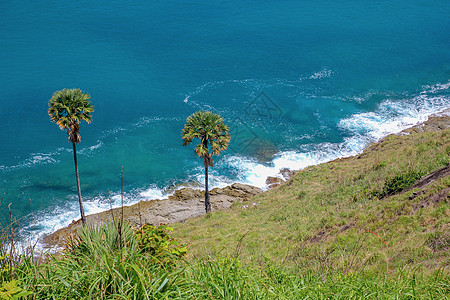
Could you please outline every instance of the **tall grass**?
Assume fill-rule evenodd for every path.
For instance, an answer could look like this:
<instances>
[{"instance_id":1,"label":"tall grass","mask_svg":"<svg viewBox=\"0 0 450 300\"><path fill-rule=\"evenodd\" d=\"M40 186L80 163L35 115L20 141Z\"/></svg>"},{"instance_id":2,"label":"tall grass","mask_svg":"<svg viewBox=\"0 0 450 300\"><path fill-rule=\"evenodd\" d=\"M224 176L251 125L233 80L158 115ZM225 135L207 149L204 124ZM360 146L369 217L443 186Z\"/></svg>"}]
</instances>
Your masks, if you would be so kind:
<instances>
[{"instance_id":1,"label":"tall grass","mask_svg":"<svg viewBox=\"0 0 450 300\"><path fill-rule=\"evenodd\" d=\"M272 259L262 258L258 264L243 264L238 256L228 257L191 258L187 261L169 251L155 255L159 251L142 251L138 234L129 225L124 224L120 235L115 224L108 224L101 227L83 227L73 239L68 242L62 252L45 256L38 260L30 256L23 256L14 266L14 277L11 281L8 273L1 278L0 299L19 299L19 297L33 299L279 299L446 299L450 293L449 278L448 274L442 270L426 275L419 269L403 268L394 273L380 274L360 272L318 272L311 269L276 264Z\"/></svg>"},{"instance_id":2,"label":"tall grass","mask_svg":"<svg viewBox=\"0 0 450 300\"><path fill-rule=\"evenodd\" d=\"M127 224L121 225L122 229L118 231L115 224L111 223L100 227L91 227L85 226L78 232L78 236L69 241L62 253L51 256L38 268L33 286L37 298L48 299L104 299L108 298L115 299L150 299L170 297L177 289L172 285L183 286L177 279L182 270L174 267L178 257L167 252L166 256L170 257L174 264L161 263L165 261L160 257L156 257L146 252L140 251L139 242L132 228Z\"/></svg>"}]
</instances>

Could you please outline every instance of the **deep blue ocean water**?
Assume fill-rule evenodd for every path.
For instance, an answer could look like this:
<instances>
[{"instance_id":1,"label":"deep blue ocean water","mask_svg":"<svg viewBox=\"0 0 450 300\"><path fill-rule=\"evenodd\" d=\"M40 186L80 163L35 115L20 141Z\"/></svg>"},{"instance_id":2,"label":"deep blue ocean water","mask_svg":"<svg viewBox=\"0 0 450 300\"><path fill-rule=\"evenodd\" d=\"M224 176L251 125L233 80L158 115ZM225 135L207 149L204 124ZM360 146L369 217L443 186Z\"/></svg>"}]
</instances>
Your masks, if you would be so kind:
<instances>
[{"instance_id":1,"label":"deep blue ocean water","mask_svg":"<svg viewBox=\"0 0 450 300\"><path fill-rule=\"evenodd\" d=\"M120 205L120 169L124 168L125 204L163 197L179 186L202 186L202 160L194 156L193 147L182 147L181 130L187 116L199 109L210 110L222 115L231 128L232 138L229 150L216 157L211 179L213 187L239 181L264 187L266 175L275 175L283 166L296 169L335 158L359 153L370 142L424 120L427 116L450 107L450 2L446 1L173 1L1 1L0 6L0 141L0 196L5 196L0 208L4 220L8 215L7 206L10 202L14 216L21 219L21 227L36 233L46 233L66 225L79 216L71 145L67 141L67 135L48 119L47 104L54 91L65 88L79 88L91 95L95 110L92 124L81 124L82 140L78 147L80 177L87 214L108 209L110 197L114 206Z\"/></svg>"}]
</instances>

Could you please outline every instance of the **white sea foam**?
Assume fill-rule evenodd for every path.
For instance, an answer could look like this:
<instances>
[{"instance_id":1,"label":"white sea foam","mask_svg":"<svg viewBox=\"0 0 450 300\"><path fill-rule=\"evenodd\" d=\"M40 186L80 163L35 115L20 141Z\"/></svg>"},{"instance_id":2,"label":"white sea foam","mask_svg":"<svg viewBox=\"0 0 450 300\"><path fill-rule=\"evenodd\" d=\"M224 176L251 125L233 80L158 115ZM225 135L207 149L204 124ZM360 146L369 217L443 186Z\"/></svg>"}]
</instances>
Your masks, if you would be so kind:
<instances>
[{"instance_id":1,"label":"white sea foam","mask_svg":"<svg viewBox=\"0 0 450 300\"><path fill-rule=\"evenodd\" d=\"M133 130L136 128L138 128L146 126L150 124L158 124L159 122L166 121L178 121L182 119L183 118L177 117L152 117L144 116L146 117L141 117L138 121L130 125L128 129L126 129L124 130L128 132Z\"/></svg>"},{"instance_id":2,"label":"white sea foam","mask_svg":"<svg viewBox=\"0 0 450 300\"><path fill-rule=\"evenodd\" d=\"M94 145L89 147L89 150L92 151L98 149L102 146L103 146L103 142L101 141L97 141L97 144Z\"/></svg>"},{"instance_id":3,"label":"white sea foam","mask_svg":"<svg viewBox=\"0 0 450 300\"><path fill-rule=\"evenodd\" d=\"M331 77L333 73L332 70L330 70L326 68L325 68L320 71L315 73L308 78L311 79L318 79L327 78Z\"/></svg>"},{"instance_id":4,"label":"white sea foam","mask_svg":"<svg viewBox=\"0 0 450 300\"><path fill-rule=\"evenodd\" d=\"M32 155L30 159L27 162L27 164L34 165L38 164L42 164L53 163L57 161L52 157L52 154L47 154L41 153L43 154L38 154Z\"/></svg>"},{"instance_id":5,"label":"white sea foam","mask_svg":"<svg viewBox=\"0 0 450 300\"><path fill-rule=\"evenodd\" d=\"M314 145L314 149L305 149L298 151L289 151L276 154L271 162L267 164L258 163L255 159L236 156L230 157L226 162L243 174L240 181L244 183L250 184L264 189L267 188L266 181L267 177L271 176L283 178L279 173L282 169L287 168L293 170L300 170L306 167L322 163L338 158L354 155L361 151L363 148L362 144L358 142L354 146L355 140L348 139L343 143L334 144L330 143L323 143L318 145Z\"/></svg>"},{"instance_id":6,"label":"white sea foam","mask_svg":"<svg viewBox=\"0 0 450 300\"><path fill-rule=\"evenodd\" d=\"M139 193L139 196L148 200L163 199L167 197L168 195L169 194L165 194L162 190L157 188L158 187L150 187Z\"/></svg>"},{"instance_id":7,"label":"white sea foam","mask_svg":"<svg viewBox=\"0 0 450 300\"><path fill-rule=\"evenodd\" d=\"M77 150L77 154L82 155L86 154L89 155L93 152L94 152L104 146L104 144L102 140L97 140L96 144L95 144L91 146L80 148L81 149Z\"/></svg>"},{"instance_id":8,"label":"white sea foam","mask_svg":"<svg viewBox=\"0 0 450 300\"><path fill-rule=\"evenodd\" d=\"M450 99L446 97L426 97L422 94L410 102L394 102L387 100L380 104L376 111L356 114L340 121L339 126L343 129L351 131L356 135L368 136L373 140L377 140L389 134L397 133L407 128L422 122L426 120L431 115L439 112L450 107Z\"/></svg>"},{"instance_id":9,"label":"white sea foam","mask_svg":"<svg viewBox=\"0 0 450 300\"><path fill-rule=\"evenodd\" d=\"M421 94L425 94L430 93L434 94L439 92L448 90L450 87L450 79L447 83L441 84L440 83L433 85L427 85L423 87L423 92L422 90Z\"/></svg>"},{"instance_id":10,"label":"white sea foam","mask_svg":"<svg viewBox=\"0 0 450 300\"><path fill-rule=\"evenodd\" d=\"M11 170L26 168L49 164L56 164L60 162L60 155L67 153L72 153L72 147L63 148L65 147L59 147L55 150L50 152L44 153L31 153L28 158L14 165L3 166L3 168L0 168L6 171L13 171ZM87 147L78 149L77 153L81 155L87 152L93 151L102 147L104 143L99 139L96 144L92 146Z\"/></svg>"},{"instance_id":11,"label":"white sea foam","mask_svg":"<svg viewBox=\"0 0 450 300\"><path fill-rule=\"evenodd\" d=\"M6 171L12 171L10 170L25 168L34 166L48 164L57 163L60 161L56 158L60 154L58 150L54 152L46 153L32 153L29 158L26 159L18 164L14 165L4 166L0 167L0 169L2 169Z\"/></svg>"}]
</instances>

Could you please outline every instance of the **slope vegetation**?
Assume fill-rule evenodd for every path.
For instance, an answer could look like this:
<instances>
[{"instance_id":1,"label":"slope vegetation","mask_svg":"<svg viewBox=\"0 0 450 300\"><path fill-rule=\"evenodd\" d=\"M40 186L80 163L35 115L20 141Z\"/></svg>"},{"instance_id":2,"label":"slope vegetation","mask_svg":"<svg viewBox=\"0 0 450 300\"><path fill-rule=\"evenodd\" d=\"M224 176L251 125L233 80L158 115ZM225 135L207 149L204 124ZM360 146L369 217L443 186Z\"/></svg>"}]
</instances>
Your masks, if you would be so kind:
<instances>
[{"instance_id":1,"label":"slope vegetation","mask_svg":"<svg viewBox=\"0 0 450 300\"><path fill-rule=\"evenodd\" d=\"M448 206L450 185L448 164L450 160L450 129L431 132L410 131L410 134L392 135L369 147L360 155L310 167L298 172L285 184L243 202L237 202L230 209L193 219L175 225L174 236L188 244L192 257L240 256L240 261L260 265L269 260L288 267L306 269L321 272L365 272L390 274L410 267L430 274L438 269L448 271L450 238L449 231L450 211Z\"/></svg>"}]
</instances>

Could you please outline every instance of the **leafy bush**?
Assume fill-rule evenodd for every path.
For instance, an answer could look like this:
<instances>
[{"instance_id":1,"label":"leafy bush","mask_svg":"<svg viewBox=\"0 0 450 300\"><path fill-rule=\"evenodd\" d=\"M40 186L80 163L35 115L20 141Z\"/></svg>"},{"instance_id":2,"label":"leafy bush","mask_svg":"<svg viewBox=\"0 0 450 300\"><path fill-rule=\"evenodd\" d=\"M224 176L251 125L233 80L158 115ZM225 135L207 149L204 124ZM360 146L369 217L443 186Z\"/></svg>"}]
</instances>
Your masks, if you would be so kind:
<instances>
[{"instance_id":1,"label":"leafy bush","mask_svg":"<svg viewBox=\"0 0 450 300\"><path fill-rule=\"evenodd\" d=\"M173 255L177 257L181 257L185 255L187 251L186 246L180 245L174 239L170 237L169 232L173 231L173 228L163 225L157 226L153 226L149 224L146 224L136 231L136 235L140 251L143 253L148 253L153 256L161 258L162 257L167 256L167 254Z\"/></svg>"},{"instance_id":2,"label":"leafy bush","mask_svg":"<svg viewBox=\"0 0 450 300\"><path fill-rule=\"evenodd\" d=\"M32 292L27 291L20 287L19 284L20 284L17 280L13 280L11 281L4 281L0 287L0 299L5 300L17 300L23 297L25 297L32 294Z\"/></svg>"},{"instance_id":3,"label":"leafy bush","mask_svg":"<svg viewBox=\"0 0 450 300\"><path fill-rule=\"evenodd\" d=\"M374 170L380 170L386 166L387 166L387 162L385 161L383 161L379 163L374 167Z\"/></svg>"},{"instance_id":4,"label":"leafy bush","mask_svg":"<svg viewBox=\"0 0 450 300\"><path fill-rule=\"evenodd\" d=\"M386 180L385 183L383 191L383 195L385 196L392 195L396 194L409 187L416 183L422 176L422 174L418 172L412 171L406 173L398 175L392 178Z\"/></svg>"},{"instance_id":5,"label":"leafy bush","mask_svg":"<svg viewBox=\"0 0 450 300\"><path fill-rule=\"evenodd\" d=\"M3 252L3 255L0 256L0 280L3 280L10 277L11 271L9 261L9 254L5 253L5 251L1 251Z\"/></svg>"}]
</instances>

